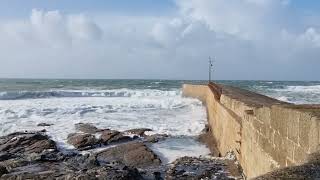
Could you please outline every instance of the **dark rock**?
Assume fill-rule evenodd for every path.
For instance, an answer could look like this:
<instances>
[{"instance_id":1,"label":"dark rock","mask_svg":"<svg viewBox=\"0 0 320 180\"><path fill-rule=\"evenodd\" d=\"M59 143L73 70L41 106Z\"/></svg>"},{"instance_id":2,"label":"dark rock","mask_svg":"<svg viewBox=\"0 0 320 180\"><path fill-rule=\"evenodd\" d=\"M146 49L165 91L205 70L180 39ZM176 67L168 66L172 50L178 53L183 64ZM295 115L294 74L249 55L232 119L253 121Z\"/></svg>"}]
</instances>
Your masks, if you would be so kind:
<instances>
[{"instance_id":1,"label":"dark rock","mask_svg":"<svg viewBox=\"0 0 320 180\"><path fill-rule=\"evenodd\" d=\"M108 144L110 139L111 139L117 135L121 134L120 133L119 131L111 130L105 130L101 132L101 134L100 139L102 143L107 144Z\"/></svg>"},{"instance_id":2,"label":"dark rock","mask_svg":"<svg viewBox=\"0 0 320 180\"><path fill-rule=\"evenodd\" d=\"M3 161L13 158L14 158L14 155L13 155L9 153L4 152L0 152L0 162Z\"/></svg>"},{"instance_id":3,"label":"dark rock","mask_svg":"<svg viewBox=\"0 0 320 180\"><path fill-rule=\"evenodd\" d=\"M80 150L90 149L91 148L98 144L99 144L99 142L94 135L90 134L74 133L68 135L67 142L72 145L76 148Z\"/></svg>"},{"instance_id":4,"label":"dark rock","mask_svg":"<svg viewBox=\"0 0 320 180\"><path fill-rule=\"evenodd\" d=\"M3 175L8 173L8 169L7 171L6 167L0 166L0 177Z\"/></svg>"},{"instance_id":5,"label":"dark rock","mask_svg":"<svg viewBox=\"0 0 320 180\"><path fill-rule=\"evenodd\" d=\"M75 124L75 126L76 130L80 131L84 133L93 134L100 131L99 129L91 124L87 123L77 123L79 124Z\"/></svg>"},{"instance_id":6,"label":"dark rock","mask_svg":"<svg viewBox=\"0 0 320 180\"><path fill-rule=\"evenodd\" d=\"M129 136L127 136L122 133L121 133L117 135L116 135L109 140L108 142L109 144L112 143L118 143L127 142L132 140L136 138L136 137L133 138Z\"/></svg>"},{"instance_id":7,"label":"dark rock","mask_svg":"<svg viewBox=\"0 0 320 180\"><path fill-rule=\"evenodd\" d=\"M139 128L135 129L131 129L123 132L133 134L135 134L139 136L143 136L146 134L143 134L147 131L152 131L152 129L144 128Z\"/></svg>"},{"instance_id":8,"label":"dark rock","mask_svg":"<svg viewBox=\"0 0 320 180\"><path fill-rule=\"evenodd\" d=\"M67 179L65 180L74 179L92 179L96 180L101 179L110 180L108 179L121 180L138 180L142 179L142 178L139 172L136 168L131 168L126 166L122 168L108 167L109 166L101 167L95 167L86 169L78 170L79 168L75 169L69 168L66 164L62 163L38 163L34 164L30 164L26 166L13 169L8 174L4 174L0 179L35 179L39 180L52 179Z\"/></svg>"},{"instance_id":9,"label":"dark rock","mask_svg":"<svg viewBox=\"0 0 320 180\"><path fill-rule=\"evenodd\" d=\"M106 145L112 143L118 143L130 141L134 139L135 138L129 137L131 136L126 136L125 134L118 131L110 130L103 130L101 133L100 139L101 143L102 143Z\"/></svg>"},{"instance_id":10,"label":"dark rock","mask_svg":"<svg viewBox=\"0 0 320 180\"><path fill-rule=\"evenodd\" d=\"M152 152L147 146L140 142L129 142L131 143L122 144L103 151L97 154L97 158L100 163L105 164L109 164L113 162L120 162L128 166L132 166L136 167L141 168L152 166L157 166L161 164L161 160L157 157L157 155Z\"/></svg>"},{"instance_id":11,"label":"dark rock","mask_svg":"<svg viewBox=\"0 0 320 180\"><path fill-rule=\"evenodd\" d=\"M0 137L0 152L3 153L15 154L19 153L22 154L39 153L44 152L42 151L50 149L54 150L58 150L57 149L55 142L50 139L49 138L49 137L41 132L29 133L28 132L24 133L19 132L17 133L13 133L6 136Z\"/></svg>"},{"instance_id":12,"label":"dark rock","mask_svg":"<svg viewBox=\"0 0 320 180\"><path fill-rule=\"evenodd\" d=\"M47 151L40 153L32 153L28 155L27 156L27 160L31 161L35 161L50 162L58 162L63 160L67 157L63 153L54 151L48 151L46 152Z\"/></svg>"},{"instance_id":13,"label":"dark rock","mask_svg":"<svg viewBox=\"0 0 320 180\"><path fill-rule=\"evenodd\" d=\"M153 134L155 135L145 136L144 138L144 142L154 143L164 140L168 137L169 137L168 135L164 134Z\"/></svg>"},{"instance_id":14,"label":"dark rock","mask_svg":"<svg viewBox=\"0 0 320 180\"><path fill-rule=\"evenodd\" d=\"M27 164L24 166L17 167L12 169L6 174L1 177L1 179L19 180L22 179L56 179L66 177L68 175L73 173L73 171L71 171L62 163L50 163L46 162L44 163L32 163Z\"/></svg>"},{"instance_id":15,"label":"dark rock","mask_svg":"<svg viewBox=\"0 0 320 180\"><path fill-rule=\"evenodd\" d=\"M93 155L85 154L87 155L77 155L67 158L64 162L67 166L72 168L73 169L79 170L95 168L95 167L99 166L99 164L95 156Z\"/></svg>"},{"instance_id":16,"label":"dark rock","mask_svg":"<svg viewBox=\"0 0 320 180\"><path fill-rule=\"evenodd\" d=\"M171 180L183 180L188 179L192 180L203 179L242 179L241 173L239 172L230 172L229 164L229 160L215 159L210 159L190 157L182 157L173 162L173 167L169 168L166 174L166 178L164 179ZM234 166L235 166L234 162L232 162Z\"/></svg>"},{"instance_id":17,"label":"dark rock","mask_svg":"<svg viewBox=\"0 0 320 180\"><path fill-rule=\"evenodd\" d=\"M52 126L53 124L44 123L41 123L37 124L37 126Z\"/></svg>"},{"instance_id":18,"label":"dark rock","mask_svg":"<svg viewBox=\"0 0 320 180\"><path fill-rule=\"evenodd\" d=\"M208 125L206 125L206 126L202 131L202 135L201 133L198 137L198 140L203 143L206 144L210 151L212 156L219 156L219 151L217 147L217 142L213 135L211 130L210 129Z\"/></svg>"},{"instance_id":19,"label":"dark rock","mask_svg":"<svg viewBox=\"0 0 320 180\"><path fill-rule=\"evenodd\" d=\"M13 168L24 166L30 163L25 157L21 156L13 158L3 161L0 162L0 166L3 166L7 168L7 170L9 170Z\"/></svg>"}]
</instances>

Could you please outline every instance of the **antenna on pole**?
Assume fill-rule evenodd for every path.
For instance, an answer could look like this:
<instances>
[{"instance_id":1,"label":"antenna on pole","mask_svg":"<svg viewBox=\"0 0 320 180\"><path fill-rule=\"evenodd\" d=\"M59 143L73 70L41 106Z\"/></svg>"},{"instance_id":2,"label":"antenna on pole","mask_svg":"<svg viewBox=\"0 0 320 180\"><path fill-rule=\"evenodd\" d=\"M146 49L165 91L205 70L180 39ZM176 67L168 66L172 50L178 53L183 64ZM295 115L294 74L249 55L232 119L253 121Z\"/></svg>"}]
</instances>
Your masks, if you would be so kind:
<instances>
[{"instance_id":1,"label":"antenna on pole","mask_svg":"<svg viewBox=\"0 0 320 180\"><path fill-rule=\"evenodd\" d=\"M211 56L209 56L209 84L211 81L211 73L213 66L213 62L211 58Z\"/></svg>"}]
</instances>

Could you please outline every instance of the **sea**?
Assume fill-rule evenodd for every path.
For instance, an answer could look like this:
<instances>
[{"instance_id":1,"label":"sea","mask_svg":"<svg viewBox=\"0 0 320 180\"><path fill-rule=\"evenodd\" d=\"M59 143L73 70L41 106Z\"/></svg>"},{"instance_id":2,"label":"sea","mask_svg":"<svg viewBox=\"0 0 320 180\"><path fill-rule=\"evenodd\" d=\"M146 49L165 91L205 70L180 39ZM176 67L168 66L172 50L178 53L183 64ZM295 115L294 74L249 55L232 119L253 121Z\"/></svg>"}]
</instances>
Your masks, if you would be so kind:
<instances>
[{"instance_id":1,"label":"sea","mask_svg":"<svg viewBox=\"0 0 320 180\"><path fill-rule=\"evenodd\" d=\"M207 120L205 107L199 100L190 98L182 97L181 87L184 83L201 84L207 84L207 81L169 80L109 80L43 79L0 79L0 136L18 131L31 130L43 130L36 124L43 123L54 124L46 128L47 133L58 145L61 150L70 151L75 149L67 143L67 135L75 131L74 123L91 123L99 128L107 128L121 131L136 128L149 128L154 130L148 134L166 134L171 136L164 141L149 145L162 159L164 163L169 163L182 156L197 156L210 154L209 149L203 144L197 141L197 137L205 127ZM320 104L320 82L296 81L216 81L220 83L239 87L260 93L287 102L299 104Z\"/></svg>"}]
</instances>

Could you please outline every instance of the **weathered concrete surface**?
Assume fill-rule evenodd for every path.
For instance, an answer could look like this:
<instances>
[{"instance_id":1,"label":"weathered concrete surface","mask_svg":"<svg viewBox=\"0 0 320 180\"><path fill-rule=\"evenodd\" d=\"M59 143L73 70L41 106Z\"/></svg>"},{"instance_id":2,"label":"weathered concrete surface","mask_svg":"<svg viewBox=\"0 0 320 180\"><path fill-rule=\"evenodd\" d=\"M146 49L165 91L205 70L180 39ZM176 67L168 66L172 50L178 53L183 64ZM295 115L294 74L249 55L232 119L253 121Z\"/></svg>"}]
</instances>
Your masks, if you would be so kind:
<instances>
[{"instance_id":1,"label":"weathered concrete surface","mask_svg":"<svg viewBox=\"0 0 320 180\"><path fill-rule=\"evenodd\" d=\"M320 140L320 105L295 105L279 101L259 94L233 87L221 85L212 84L211 87L206 85L183 85L183 95L186 96L197 98L206 104L209 124L218 149L223 156L229 151L233 151L236 155L243 169L246 176L250 178L259 176L277 169L306 163L309 154L313 153L318 151Z\"/></svg>"}]
</instances>

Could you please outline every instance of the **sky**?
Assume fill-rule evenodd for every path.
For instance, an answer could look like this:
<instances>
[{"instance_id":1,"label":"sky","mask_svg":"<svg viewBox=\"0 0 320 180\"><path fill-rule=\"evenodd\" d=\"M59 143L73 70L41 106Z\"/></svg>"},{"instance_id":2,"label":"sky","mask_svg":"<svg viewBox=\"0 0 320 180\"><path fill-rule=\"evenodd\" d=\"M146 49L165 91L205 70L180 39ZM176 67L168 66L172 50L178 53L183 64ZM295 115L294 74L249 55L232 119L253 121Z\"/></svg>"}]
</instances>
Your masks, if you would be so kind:
<instances>
[{"instance_id":1,"label":"sky","mask_svg":"<svg viewBox=\"0 0 320 180\"><path fill-rule=\"evenodd\" d=\"M230 80L320 80L320 1L312 0L180 0L79 0L75 1L57 0L0 0L0 78L45 78L118 79L208 79L208 56L214 58L214 68L213 79Z\"/></svg>"}]
</instances>

